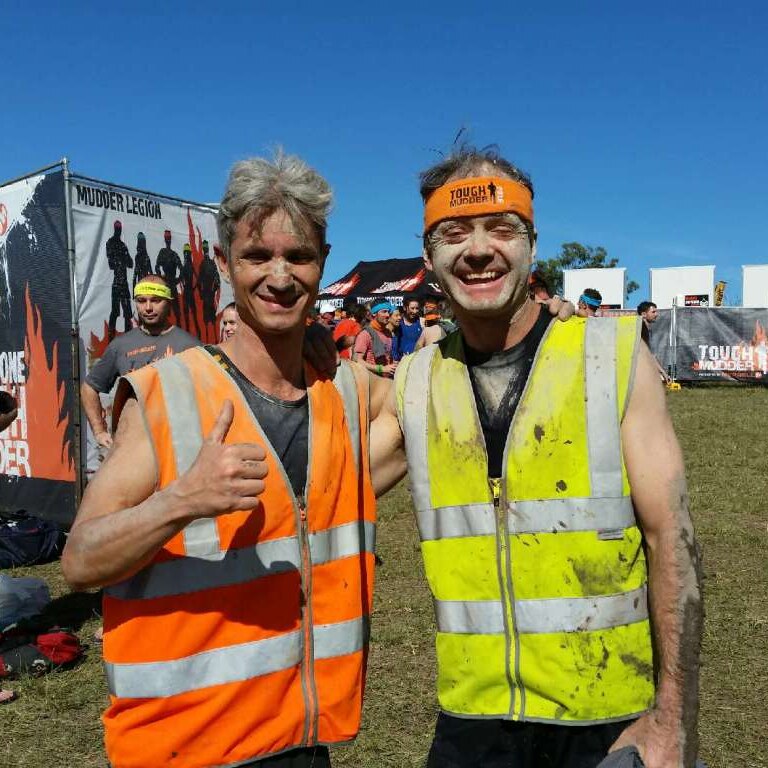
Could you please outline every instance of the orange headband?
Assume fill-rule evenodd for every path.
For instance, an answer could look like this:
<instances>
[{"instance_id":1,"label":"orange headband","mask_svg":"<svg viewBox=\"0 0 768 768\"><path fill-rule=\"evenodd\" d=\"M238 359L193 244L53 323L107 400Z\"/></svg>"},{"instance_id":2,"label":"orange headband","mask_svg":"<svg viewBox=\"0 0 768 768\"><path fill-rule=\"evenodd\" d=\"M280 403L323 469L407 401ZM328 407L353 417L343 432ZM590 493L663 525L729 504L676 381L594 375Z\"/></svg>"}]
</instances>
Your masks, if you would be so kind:
<instances>
[{"instance_id":1,"label":"orange headband","mask_svg":"<svg viewBox=\"0 0 768 768\"><path fill-rule=\"evenodd\" d=\"M450 182L435 190L426 201L424 212L424 233L428 232L437 223L446 219L511 212L516 213L532 224L533 220L532 196L530 190L521 183L508 178L492 177L475 177Z\"/></svg>"}]
</instances>

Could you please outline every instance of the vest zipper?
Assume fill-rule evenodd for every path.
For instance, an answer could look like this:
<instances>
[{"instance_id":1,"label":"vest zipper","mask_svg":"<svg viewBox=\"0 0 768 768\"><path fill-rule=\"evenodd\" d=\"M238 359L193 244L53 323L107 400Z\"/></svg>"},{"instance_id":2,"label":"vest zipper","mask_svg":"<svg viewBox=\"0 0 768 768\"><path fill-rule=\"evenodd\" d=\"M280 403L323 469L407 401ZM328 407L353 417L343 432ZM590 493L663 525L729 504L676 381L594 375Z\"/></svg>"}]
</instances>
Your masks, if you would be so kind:
<instances>
[{"instance_id":1,"label":"vest zipper","mask_svg":"<svg viewBox=\"0 0 768 768\"><path fill-rule=\"evenodd\" d=\"M524 706L524 693L519 678L519 641L514 619L514 593L511 570L511 558L507 520L507 505L503 479L489 477L489 486L492 494L497 534L497 547L498 569L505 633L505 671L510 690L510 715L515 716L515 701L518 691L520 696L520 716Z\"/></svg>"},{"instance_id":2,"label":"vest zipper","mask_svg":"<svg viewBox=\"0 0 768 768\"><path fill-rule=\"evenodd\" d=\"M300 676L306 708L303 739L305 744L312 745L310 740L316 740L318 728L318 698L314 672L314 652L312 594L312 567L309 543L307 499L311 480L313 440L313 413L312 398L308 390L308 443L310 452L308 458L307 477L303 494L295 494L287 473L277 452L254 415L244 395L238 386L234 385L233 397L238 399L246 413L250 414L251 424L261 436L270 453L274 457L278 472L291 499L294 512L301 565L300 574L301 629L303 644L303 653ZM230 382L231 378L216 365L216 370Z\"/></svg>"},{"instance_id":3,"label":"vest zipper","mask_svg":"<svg viewBox=\"0 0 768 768\"><path fill-rule=\"evenodd\" d=\"M317 695L314 672L314 655L312 601L312 569L309 542L307 509L304 495L300 495L296 498L299 509L300 529L299 533L301 555L302 609L303 617L302 626L304 651L302 665L303 669L302 680L306 695L307 711L307 721L305 729L305 741L309 747L316 739L317 709Z\"/></svg>"}]
</instances>

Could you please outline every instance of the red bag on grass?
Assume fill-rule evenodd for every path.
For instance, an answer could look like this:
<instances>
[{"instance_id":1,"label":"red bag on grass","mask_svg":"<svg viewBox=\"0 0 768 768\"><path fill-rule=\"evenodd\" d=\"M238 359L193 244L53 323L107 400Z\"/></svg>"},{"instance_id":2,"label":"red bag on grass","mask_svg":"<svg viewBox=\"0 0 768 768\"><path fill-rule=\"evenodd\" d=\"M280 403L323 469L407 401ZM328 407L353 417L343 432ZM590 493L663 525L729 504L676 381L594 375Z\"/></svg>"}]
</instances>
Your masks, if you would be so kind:
<instances>
[{"instance_id":1,"label":"red bag on grass","mask_svg":"<svg viewBox=\"0 0 768 768\"><path fill-rule=\"evenodd\" d=\"M16 677L25 672L38 676L49 672L56 668L73 664L83 655L83 648L77 636L70 632L59 628L53 628L49 631L31 635L25 632L12 628L0 634L0 679Z\"/></svg>"}]
</instances>

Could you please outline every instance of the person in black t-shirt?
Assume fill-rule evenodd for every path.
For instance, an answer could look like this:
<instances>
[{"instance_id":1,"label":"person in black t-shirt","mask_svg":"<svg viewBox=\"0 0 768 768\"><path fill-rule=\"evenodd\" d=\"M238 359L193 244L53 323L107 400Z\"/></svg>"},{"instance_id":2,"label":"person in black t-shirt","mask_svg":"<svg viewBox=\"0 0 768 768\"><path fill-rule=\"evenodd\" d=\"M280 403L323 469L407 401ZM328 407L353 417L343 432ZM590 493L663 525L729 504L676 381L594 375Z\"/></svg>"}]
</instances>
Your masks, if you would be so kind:
<instances>
[{"instance_id":1,"label":"person in black t-shirt","mask_svg":"<svg viewBox=\"0 0 768 768\"><path fill-rule=\"evenodd\" d=\"M642 301L637 307L637 313L642 319L642 327L641 331L643 340L650 346L650 340L651 326L658 318L658 309L656 303L649 301Z\"/></svg>"},{"instance_id":2,"label":"person in black t-shirt","mask_svg":"<svg viewBox=\"0 0 768 768\"><path fill-rule=\"evenodd\" d=\"M641 335L643 340L650 349L651 343L651 326L658 318L658 309L656 303L649 301L643 301L637 307L637 313L642 319ZM664 383L669 383L671 379L662 366L658 359L654 356L660 377Z\"/></svg>"}]
</instances>

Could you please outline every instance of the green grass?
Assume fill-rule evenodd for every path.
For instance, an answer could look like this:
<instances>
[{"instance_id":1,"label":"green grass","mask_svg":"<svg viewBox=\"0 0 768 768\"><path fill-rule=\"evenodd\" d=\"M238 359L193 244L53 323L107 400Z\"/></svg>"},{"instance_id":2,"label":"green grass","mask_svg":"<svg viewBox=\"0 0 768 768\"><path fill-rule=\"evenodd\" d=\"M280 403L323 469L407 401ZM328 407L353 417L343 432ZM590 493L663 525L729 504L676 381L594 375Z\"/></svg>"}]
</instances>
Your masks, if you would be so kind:
<instances>
[{"instance_id":1,"label":"green grass","mask_svg":"<svg viewBox=\"0 0 768 768\"><path fill-rule=\"evenodd\" d=\"M692 509L704 554L706 620L702 678L701 751L710 768L757 768L768 766L764 748L766 701L768 697L768 446L768 389L700 388L669 394L669 403L686 458ZM384 562L377 570L377 588L371 652L362 734L353 746L335 750L334 765L355 768L414 768L423 766L437 711L434 693L433 618L431 600L425 586L409 496L401 485L381 502L378 550ZM37 679L27 678L12 683L20 696L15 703L0 706L0 765L9 768L46 768L105 765L99 716L107 700L97 648L92 646L79 667ZM11 574L46 577L57 600L51 611L78 629L82 639L88 643L99 622L93 615L93 600L87 596L68 596L57 564L17 570Z\"/></svg>"}]
</instances>

